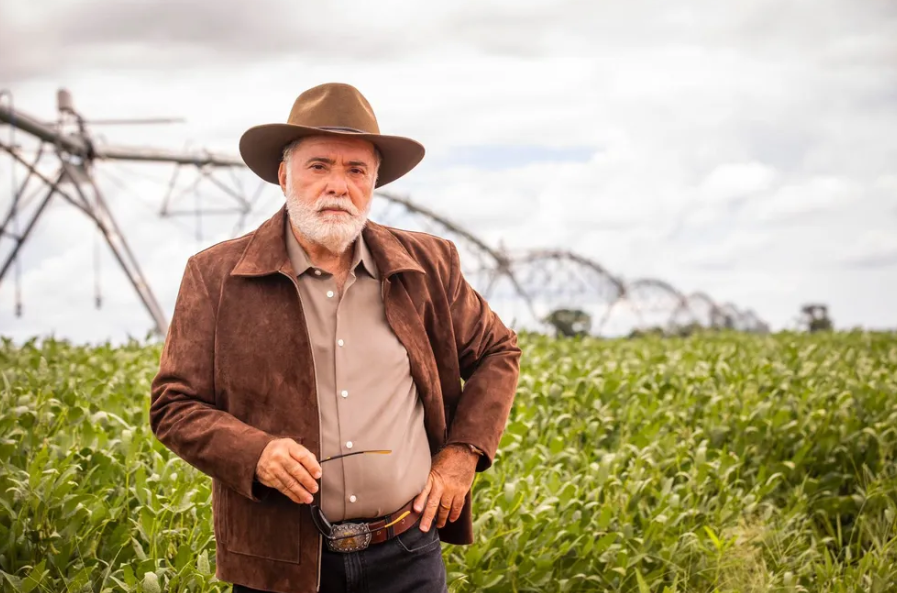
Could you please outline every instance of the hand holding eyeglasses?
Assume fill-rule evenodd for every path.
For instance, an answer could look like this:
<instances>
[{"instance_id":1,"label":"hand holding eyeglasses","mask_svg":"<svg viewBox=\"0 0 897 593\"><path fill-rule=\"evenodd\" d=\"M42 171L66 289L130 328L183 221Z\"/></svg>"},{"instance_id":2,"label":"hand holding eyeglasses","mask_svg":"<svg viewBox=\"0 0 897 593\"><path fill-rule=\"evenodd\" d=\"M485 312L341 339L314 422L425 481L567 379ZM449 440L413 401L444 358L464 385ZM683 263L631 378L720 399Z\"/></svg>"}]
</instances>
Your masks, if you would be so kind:
<instances>
[{"instance_id":1,"label":"hand holding eyeglasses","mask_svg":"<svg viewBox=\"0 0 897 593\"><path fill-rule=\"evenodd\" d=\"M314 454L291 438L273 439L264 449L257 464L256 476L262 484L276 489L295 502L308 504L313 501L313 495L319 488L316 480L321 477L321 467Z\"/></svg>"}]
</instances>

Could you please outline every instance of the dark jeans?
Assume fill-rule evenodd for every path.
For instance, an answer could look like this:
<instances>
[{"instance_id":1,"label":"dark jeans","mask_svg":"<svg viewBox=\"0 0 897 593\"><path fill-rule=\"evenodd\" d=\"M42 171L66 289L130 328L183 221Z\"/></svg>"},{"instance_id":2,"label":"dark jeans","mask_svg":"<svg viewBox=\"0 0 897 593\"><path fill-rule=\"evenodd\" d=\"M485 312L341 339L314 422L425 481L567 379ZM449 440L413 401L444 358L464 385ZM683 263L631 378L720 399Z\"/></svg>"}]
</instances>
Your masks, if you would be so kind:
<instances>
[{"instance_id":1,"label":"dark jeans","mask_svg":"<svg viewBox=\"0 0 897 593\"><path fill-rule=\"evenodd\" d=\"M446 570L442 556L440 540L434 522L428 533L419 530L419 522L403 533L383 543L371 545L368 549L349 553L330 552L325 543L322 552L320 593L447 593ZM235 583L232 593L265 593Z\"/></svg>"}]
</instances>

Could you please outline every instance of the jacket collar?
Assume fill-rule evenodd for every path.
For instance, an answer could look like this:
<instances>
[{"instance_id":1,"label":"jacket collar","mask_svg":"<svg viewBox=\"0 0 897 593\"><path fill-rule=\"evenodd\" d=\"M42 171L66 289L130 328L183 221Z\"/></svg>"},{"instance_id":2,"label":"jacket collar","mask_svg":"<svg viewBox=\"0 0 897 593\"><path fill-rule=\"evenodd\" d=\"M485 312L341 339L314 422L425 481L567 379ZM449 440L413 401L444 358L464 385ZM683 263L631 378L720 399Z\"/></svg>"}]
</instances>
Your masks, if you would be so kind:
<instances>
[{"instance_id":1,"label":"jacket collar","mask_svg":"<svg viewBox=\"0 0 897 593\"><path fill-rule=\"evenodd\" d=\"M290 274L292 267L286 245L288 216L285 202L280 209L254 231L241 257L231 272L231 276L262 276L282 271ZM412 271L424 273L423 269L411 256L405 248L386 227L368 220L362 232L363 239L373 258L379 272L384 278L401 271Z\"/></svg>"}]
</instances>

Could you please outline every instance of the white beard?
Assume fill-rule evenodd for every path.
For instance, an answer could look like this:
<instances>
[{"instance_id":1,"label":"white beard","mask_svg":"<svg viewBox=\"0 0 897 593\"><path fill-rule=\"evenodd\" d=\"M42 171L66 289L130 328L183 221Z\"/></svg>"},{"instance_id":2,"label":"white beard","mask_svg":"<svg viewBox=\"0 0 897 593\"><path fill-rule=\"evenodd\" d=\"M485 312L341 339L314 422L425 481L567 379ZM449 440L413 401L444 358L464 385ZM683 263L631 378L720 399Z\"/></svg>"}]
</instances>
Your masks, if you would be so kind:
<instances>
[{"instance_id":1,"label":"white beard","mask_svg":"<svg viewBox=\"0 0 897 593\"><path fill-rule=\"evenodd\" d=\"M330 196L322 198L313 205L309 204L296 194L288 176L286 183L286 204L291 222L302 235L312 242L322 246L333 254L342 254L360 234L366 223L372 201L368 201L366 209L361 213L347 196L341 198ZM350 214L325 214L320 211L326 208L338 208L346 211Z\"/></svg>"}]
</instances>

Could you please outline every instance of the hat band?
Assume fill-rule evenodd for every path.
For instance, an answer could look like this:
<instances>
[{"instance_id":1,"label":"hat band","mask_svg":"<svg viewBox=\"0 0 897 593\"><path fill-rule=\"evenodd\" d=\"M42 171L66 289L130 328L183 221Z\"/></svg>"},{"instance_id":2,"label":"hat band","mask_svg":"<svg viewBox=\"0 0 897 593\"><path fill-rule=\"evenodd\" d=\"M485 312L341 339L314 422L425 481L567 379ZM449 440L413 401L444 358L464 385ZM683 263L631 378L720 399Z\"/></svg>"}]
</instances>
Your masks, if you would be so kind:
<instances>
[{"instance_id":1,"label":"hat band","mask_svg":"<svg viewBox=\"0 0 897 593\"><path fill-rule=\"evenodd\" d=\"M318 126L318 128L322 130L333 131L343 131L364 134L369 133L362 130L347 127L331 126Z\"/></svg>"}]
</instances>

